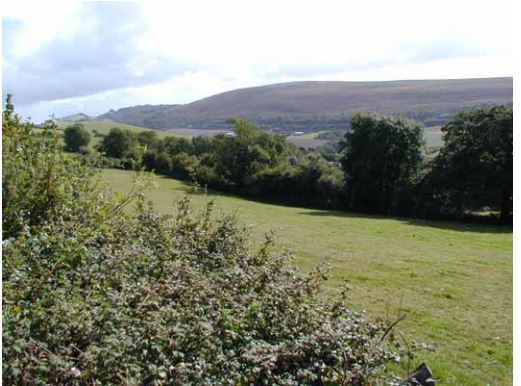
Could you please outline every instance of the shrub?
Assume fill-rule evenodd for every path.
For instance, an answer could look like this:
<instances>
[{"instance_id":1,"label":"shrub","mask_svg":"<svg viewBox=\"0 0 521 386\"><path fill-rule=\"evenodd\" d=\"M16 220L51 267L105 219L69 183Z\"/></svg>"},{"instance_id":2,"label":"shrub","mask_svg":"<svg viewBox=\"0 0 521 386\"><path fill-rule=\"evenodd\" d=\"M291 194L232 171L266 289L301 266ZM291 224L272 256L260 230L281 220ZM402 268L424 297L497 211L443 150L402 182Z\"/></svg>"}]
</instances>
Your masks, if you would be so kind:
<instances>
[{"instance_id":1,"label":"shrub","mask_svg":"<svg viewBox=\"0 0 521 386\"><path fill-rule=\"evenodd\" d=\"M81 124L77 123L73 125L68 127L64 131L64 137L65 147L67 151L74 152L79 152L82 147L87 147L91 138L90 134Z\"/></svg>"},{"instance_id":2,"label":"shrub","mask_svg":"<svg viewBox=\"0 0 521 386\"><path fill-rule=\"evenodd\" d=\"M103 139L100 143L100 150L105 153L109 157L117 158L121 158L128 157L132 152L133 154L135 148L138 144L137 137L134 133L128 130L122 130L116 127L111 129L107 135L103 137Z\"/></svg>"},{"instance_id":3,"label":"shrub","mask_svg":"<svg viewBox=\"0 0 521 386\"><path fill-rule=\"evenodd\" d=\"M22 125L9 114L3 114L9 119L4 128L4 161L11 157L32 167L35 172L13 173L21 166L16 161L4 164L3 193L18 185L30 193L24 202L9 198L4 205L4 229L8 230L3 249L3 381L7 384L28 385L47 384L94 385L277 384L281 385L374 384L390 380L385 366L398 355L387 348L388 325L369 322L366 317L346 308L343 301L323 301L318 292L326 274L319 269L307 276L299 275L288 263L288 255L270 253L271 237L259 248L251 247L247 232L230 216L213 218L211 202L200 213L192 209L188 198L181 200L172 215L158 216L136 188L129 196L111 199L88 183L86 169L77 158L63 156L56 141L34 141L29 126ZM51 211L29 211L24 208L40 204L39 192L46 192L50 181L61 193L53 196ZM134 212L122 210L136 197ZM36 150L46 145L46 157ZM59 166L65 159L67 167ZM20 218L11 214L24 213Z\"/></svg>"},{"instance_id":4,"label":"shrub","mask_svg":"<svg viewBox=\"0 0 521 386\"><path fill-rule=\"evenodd\" d=\"M15 236L26 227L35 227L66 215L83 200L89 200L94 193L91 188L93 184L91 178L94 172L87 163L88 159L77 160L74 155L68 154L61 151L60 140L56 125L51 122L42 132L40 136L33 135L31 123L22 123L19 118L14 112L10 97L8 97L2 120L2 141L3 145L2 160L3 164L2 173L2 212L3 238L9 238Z\"/></svg>"}]
</instances>

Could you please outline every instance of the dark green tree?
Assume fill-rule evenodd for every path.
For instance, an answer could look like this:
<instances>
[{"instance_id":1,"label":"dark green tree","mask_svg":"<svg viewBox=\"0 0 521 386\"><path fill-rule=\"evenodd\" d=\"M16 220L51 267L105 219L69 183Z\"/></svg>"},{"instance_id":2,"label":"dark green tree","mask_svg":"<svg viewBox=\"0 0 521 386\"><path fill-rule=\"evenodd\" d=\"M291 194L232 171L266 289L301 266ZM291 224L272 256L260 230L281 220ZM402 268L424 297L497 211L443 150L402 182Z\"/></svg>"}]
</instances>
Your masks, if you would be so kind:
<instances>
[{"instance_id":1,"label":"dark green tree","mask_svg":"<svg viewBox=\"0 0 521 386\"><path fill-rule=\"evenodd\" d=\"M171 156L182 153L191 154L193 149L192 146L191 141L185 138L169 136L164 139L161 144L160 150L165 152Z\"/></svg>"},{"instance_id":2,"label":"dark green tree","mask_svg":"<svg viewBox=\"0 0 521 386\"><path fill-rule=\"evenodd\" d=\"M149 148L156 146L159 140L158 139L157 132L150 130L146 130L139 132L137 136L137 139L140 145L145 146Z\"/></svg>"},{"instance_id":3,"label":"dark green tree","mask_svg":"<svg viewBox=\"0 0 521 386\"><path fill-rule=\"evenodd\" d=\"M286 145L283 137L270 134L271 133L260 132L254 123L243 119L233 119L229 121L232 123L235 135L232 137L221 135L214 137L213 144L213 148L216 174L222 177L224 183L236 186L239 190L244 189L252 182L253 176L263 168L274 166L282 155L287 145Z\"/></svg>"},{"instance_id":4,"label":"dark green tree","mask_svg":"<svg viewBox=\"0 0 521 386\"><path fill-rule=\"evenodd\" d=\"M110 130L109 134L104 137L101 145L101 149L107 156L117 158L121 158L128 154L128 153L132 151L134 146L137 145L137 141L134 137L130 131L124 131L116 127Z\"/></svg>"},{"instance_id":5,"label":"dark green tree","mask_svg":"<svg viewBox=\"0 0 521 386\"><path fill-rule=\"evenodd\" d=\"M349 204L352 208L372 212L385 213L402 211L408 205L404 201L409 195L411 188L421 166L424 142L422 126L410 120L399 118L380 117L366 113L353 115L351 122L351 129L345 134L345 139L341 144L341 160L346 178Z\"/></svg>"},{"instance_id":6,"label":"dark green tree","mask_svg":"<svg viewBox=\"0 0 521 386\"><path fill-rule=\"evenodd\" d=\"M67 127L64 131L64 137L65 147L67 151L74 152L79 152L81 147L85 147L89 144L91 137L90 133L86 130L82 124L76 123L74 125Z\"/></svg>"},{"instance_id":7,"label":"dark green tree","mask_svg":"<svg viewBox=\"0 0 521 386\"><path fill-rule=\"evenodd\" d=\"M434 162L434 167L429 177L430 183L433 187L432 200L443 199L445 206L460 214L470 210L496 209L500 211L501 222L508 222L512 209L513 181L513 109L505 106L497 106L458 113L451 121L442 128L444 145Z\"/></svg>"}]
</instances>

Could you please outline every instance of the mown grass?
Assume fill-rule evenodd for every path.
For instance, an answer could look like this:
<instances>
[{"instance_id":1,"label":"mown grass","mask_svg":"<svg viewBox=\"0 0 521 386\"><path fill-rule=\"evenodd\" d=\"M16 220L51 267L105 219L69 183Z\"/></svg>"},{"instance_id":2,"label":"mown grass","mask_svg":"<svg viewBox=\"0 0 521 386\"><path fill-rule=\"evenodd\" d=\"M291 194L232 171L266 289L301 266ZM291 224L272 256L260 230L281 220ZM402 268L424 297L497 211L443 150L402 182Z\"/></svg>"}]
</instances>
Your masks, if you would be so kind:
<instances>
[{"instance_id":1,"label":"mown grass","mask_svg":"<svg viewBox=\"0 0 521 386\"><path fill-rule=\"evenodd\" d=\"M318 264L330 264L332 276L325 288L325 296L334 296L346 280L352 285L351 302L354 308L367 311L372 317L395 319L404 313L408 317L398 325L406 339L431 344L436 351L420 351L417 358L409 365L414 366L425 360L431 368L439 385L512 385L512 228L445 222L415 220L273 205L221 194L212 193L207 196L200 194L194 195L194 203L198 208L210 197L215 199L217 211L237 211L240 220L251 228L253 243L260 243L265 233L271 230L276 231L278 248L286 248L294 252L296 264L304 271L312 269ZM174 200L185 194L190 188L183 183L172 179L157 177L159 188L146 193L161 213L172 213ZM113 190L122 192L129 191L135 173L115 170L104 170L101 175Z\"/></svg>"}]
</instances>

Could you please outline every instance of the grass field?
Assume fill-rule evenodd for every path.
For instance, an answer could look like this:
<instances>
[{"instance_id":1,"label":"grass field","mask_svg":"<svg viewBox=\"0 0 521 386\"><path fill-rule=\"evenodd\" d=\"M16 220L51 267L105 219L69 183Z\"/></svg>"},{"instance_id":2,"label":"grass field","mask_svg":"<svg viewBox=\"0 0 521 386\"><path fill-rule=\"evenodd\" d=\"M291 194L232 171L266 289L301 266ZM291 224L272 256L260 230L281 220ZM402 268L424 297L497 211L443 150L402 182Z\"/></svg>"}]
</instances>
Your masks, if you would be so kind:
<instances>
[{"instance_id":1,"label":"grass field","mask_svg":"<svg viewBox=\"0 0 521 386\"><path fill-rule=\"evenodd\" d=\"M105 135L109 133L112 128L117 127L123 130L129 130L134 132L149 131L155 131L160 139L167 136L189 136L177 133L155 130L137 126L127 124L108 120L95 120L81 121L79 122L62 120L58 122L59 129L63 129L76 123L79 123L83 125L85 129L91 132L95 130L99 133Z\"/></svg>"},{"instance_id":2,"label":"grass field","mask_svg":"<svg viewBox=\"0 0 521 386\"><path fill-rule=\"evenodd\" d=\"M287 141L297 146L307 148L316 148L321 146L327 143L327 140L319 139L318 140L317 136L325 131L320 131L318 132L314 132L308 133L301 135L291 135L286 138Z\"/></svg>"},{"instance_id":3,"label":"grass field","mask_svg":"<svg viewBox=\"0 0 521 386\"><path fill-rule=\"evenodd\" d=\"M220 194L209 194L216 202L217 211L237 211L241 222L250 227L254 243L260 243L264 233L270 230L276 231L278 248L287 248L295 253L295 263L305 272L320 263L329 263L332 277L327 283L325 296L333 296L346 279L352 286L351 301L354 308L367 311L371 316L394 319L403 314L408 316L398 327L407 339L433 344L435 351L420 351L411 366L427 361L440 385L512 385L512 229L499 227L372 216L331 211L273 205ZM157 177L159 187L146 193L161 213L170 213L174 210L173 201L188 192L188 186L176 180ZM126 192L130 188L134 173L116 170L104 170L101 175L114 191ZM194 206L199 207L209 198L197 193L194 197Z\"/></svg>"},{"instance_id":4,"label":"grass field","mask_svg":"<svg viewBox=\"0 0 521 386\"><path fill-rule=\"evenodd\" d=\"M76 121L58 120L58 129L62 131L69 126L79 123L83 125L85 129L92 134L90 144L87 146L92 149L101 141L101 138L93 135L93 131L95 130L100 134L107 135L112 128L117 127L123 130L129 130L138 133L142 131L153 131L157 133L158 138L162 139L169 136L191 138L191 136L180 133L163 131L150 129L112 121L107 119L102 120L96 120Z\"/></svg>"}]
</instances>

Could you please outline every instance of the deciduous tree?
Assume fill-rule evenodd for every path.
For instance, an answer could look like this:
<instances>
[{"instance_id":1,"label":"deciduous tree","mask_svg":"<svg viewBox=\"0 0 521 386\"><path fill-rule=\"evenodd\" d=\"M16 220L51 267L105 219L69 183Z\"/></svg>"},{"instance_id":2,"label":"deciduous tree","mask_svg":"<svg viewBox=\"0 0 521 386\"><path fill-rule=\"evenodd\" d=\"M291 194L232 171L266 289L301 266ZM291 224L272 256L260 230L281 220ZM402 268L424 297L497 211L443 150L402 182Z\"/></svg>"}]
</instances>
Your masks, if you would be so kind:
<instances>
[{"instance_id":1,"label":"deciduous tree","mask_svg":"<svg viewBox=\"0 0 521 386\"><path fill-rule=\"evenodd\" d=\"M90 141L91 137L90 133L86 130L82 124L76 123L74 125L67 127L64 131L64 138L65 146L66 150L73 152L79 152L80 148L88 146Z\"/></svg>"},{"instance_id":2,"label":"deciduous tree","mask_svg":"<svg viewBox=\"0 0 521 386\"><path fill-rule=\"evenodd\" d=\"M468 210L499 209L502 223L508 221L512 208L513 178L513 110L506 105L461 112L442 128L444 145L434 163L433 170L430 177L434 186L435 197L445 197L447 205L451 205L455 211L462 212Z\"/></svg>"},{"instance_id":3,"label":"deciduous tree","mask_svg":"<svg viewBox=\"0 0 521 386\"><path fill-rule=\"evenodd\" d=\"M404 206L403 200L417 176L422 160L422 151L424 143L422 126L410 120L399 118L380 117L367 113L353 115L351 122L351 127L341 145L342 156L341 161L345 173L350 204L354 208L372 212L385 213L398 210L400 206Z\"/></svg>"}]
</instances>

